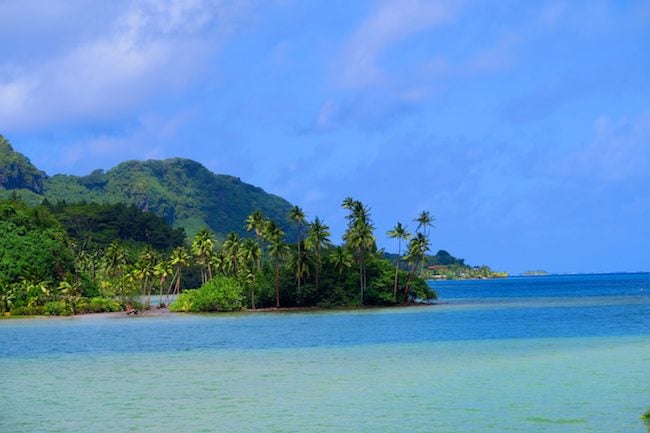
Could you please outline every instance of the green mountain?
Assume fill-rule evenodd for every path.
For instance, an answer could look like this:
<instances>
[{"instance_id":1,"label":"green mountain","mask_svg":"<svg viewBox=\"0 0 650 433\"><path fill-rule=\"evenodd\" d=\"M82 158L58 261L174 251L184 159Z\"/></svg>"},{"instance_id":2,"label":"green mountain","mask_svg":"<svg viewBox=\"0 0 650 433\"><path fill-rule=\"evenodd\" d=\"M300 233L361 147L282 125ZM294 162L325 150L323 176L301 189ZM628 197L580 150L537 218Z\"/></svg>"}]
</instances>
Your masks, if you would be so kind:
<instances>
[{"instance_id":1,"label":"green mountain","mask_svg":"<svg viewBox=\"0 0 650 433\"><path fill-rule=\"evenodd\" d=\"M43 182L46 178L45 173L37 169L26 157L19 153L14 151L9 142L0 134L0 190L6 190L25 189L41 195L43 191Z\"/></svg>"},{"instance_id":2,"label":"green mountain","mask_svg":"<svg viewBox=\"0 0 650 433\"><path fill-rule=\"evenodd\" d=\"M0 143L3 152L0 161L0 180L6 179L0 189L12 190L30 204L46 198L49 202L116 204L115 203L135 204L137 208L157 214L174 226L184 228L190 237L202 228L208 227L222 238L231 230L243 235L245 231L245 220L254 210L259 210L268 218L275 220L291 238L293 231L286 220L291 206L290 202L231 176L214 174L198 162L180 158L163 160L129 161L122 163L108 171L96 170L86 176L57 175L48 177L29 163L28 159L12 149L4 138Z\"/></svg>"}]
</instances>

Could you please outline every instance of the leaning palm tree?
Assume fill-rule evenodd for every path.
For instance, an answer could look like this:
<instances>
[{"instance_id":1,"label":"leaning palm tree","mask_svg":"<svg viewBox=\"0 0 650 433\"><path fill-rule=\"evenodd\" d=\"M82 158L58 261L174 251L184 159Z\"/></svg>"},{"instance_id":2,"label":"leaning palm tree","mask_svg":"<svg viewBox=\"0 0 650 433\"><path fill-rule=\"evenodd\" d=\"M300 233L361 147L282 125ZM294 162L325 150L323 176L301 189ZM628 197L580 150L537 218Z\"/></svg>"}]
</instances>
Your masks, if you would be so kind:
<instances>
[{"instance_id":1,"label":"leaning palm tree","mask_svg":"<svg viewBox=\"0 0 650 433\"><path fill-rule=\"evenodd\" d=\"M302 256L301 252L302 238L302 226L305 222L305 214L301 207L297 206L292 207L290 211L288 216L290 221L292 221L296 224L297 232L297 253L296 257L298 261L297 266L298 269L302 269L302 264L300 263ZM300 292L301 284L301 278L300 275L297 279L297 283L298 289Z\"/></svg>"},{"instance_id":2,"label":"leaning palm tree","mask_svg":"<svg viewBox=\"0 0 650 433\"><path fill-rule=\"evenodd\" d=\"M134 268L134 276L142 282L141 291L142 297L147 299L146 304L148 306L150 305L151 289L150 279L154 276L154 268L158 260L158 258L155 252L150 246L146 246L145 248L139 256Z\"/></svg>"},{"instance_id":3,"label":"leaning palm tree","mask_svg":"<svg viewBox=\"0 0 650 433\"><path fill-rule=\"evenodd\" d=\"M398 254L396 262L396 268L394 282L393 298L393 302L396 302L396 298L398 283L398 279L399 269L401 257L401 240L407 241L410 237L410 233L407 231L406 227L401 224L401 222L397 222L396 226L391 230L387 232L388 238L398 239Z\"/></svg>"},{"instance_id":4,"label":"leaning palm tree","mask_svg":"<svg viewBox=\"0 0 650 433\"><path fill-rule=\"evenodd\" d=\"M177 296L180 292L180 289L182 272L183 268L189 266L191 257L187 251L184 247L176 247L172 252L170 259L170 264L176 267L175 276L175 285L173 294Z\"/></svg>"},{"instance_id":5,"label":"leaning palm tree","mask_svg":"<svg viewBox=\"0 0 650 433\"><path fill-rule=\"evenodd\" d=\"M325 224L317 217L315 217L314 221L308 225L308 234L306 240L306 244L310 249L314 249L316 253L316 273L315 277L316 281L316 293L319 294L319 278L322 265L321 255L323 248L328 246L332 243L329 238L330 234L329 227Z\"/></svg>"}]
</instances>

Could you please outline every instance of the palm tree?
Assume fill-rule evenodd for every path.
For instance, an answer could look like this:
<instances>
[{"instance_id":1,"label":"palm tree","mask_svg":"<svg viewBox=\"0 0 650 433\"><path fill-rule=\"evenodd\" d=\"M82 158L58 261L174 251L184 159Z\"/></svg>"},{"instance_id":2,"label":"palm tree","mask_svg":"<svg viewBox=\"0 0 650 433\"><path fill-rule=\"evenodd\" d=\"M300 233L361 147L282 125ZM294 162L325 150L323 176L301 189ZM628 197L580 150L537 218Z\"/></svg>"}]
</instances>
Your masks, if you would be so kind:
<instances>
[{"instance_id":1,"label":"palm tree","mask_svg":"<svg viewBox=\"0 0 650 433\"><path fill-rule=\"evenodd\" d=\"M288 247L283 238L284 234L278 225L274 222L269 220L265 226L265 237L269 243L268 252L270 256L274 259L275 265L275 278L276 300L276 308L280 308L279 279L279 263L281 259L285 257L288 251Z\"/></svg>"},{"instance_id":2,"label":"palm tree","mask_svg":"<svg viewBox=\"0 0 650 433\"><path fill-rule=\"evenodd\" d=\"M225 267L228 272L232 275L237 275L239 272L239 267L241 242L239 236L234 232L230 232L227 236L226 240L223 245L223 249L226 260Z\"/></svg>"},{"instance_id":3,"label":"palm tree","mask_svg":"<svg viewBox=\"0 0 650 433\"><path fill-rule=\"evenodd\" d=\"M428 250L429 252L429 239L422 233L418 233L410 240L406 259L412 266L404 292L404 303L408 302L408 295L411 283L420 264L425 257Z\"/></svg>"},{"instance_id":4,"label":"palm tree","mask_svg":"<svg viewBox=\"0 0 650 433\"><path fill-rule=\"evenodd\" d=\"M292 207L290 211L288 216L290 221L296 222L297 232L297 253L296 257L298 261L297 262L297 269L303 269L301 262L302 258L301 250L302 240L302 226L305 222L305 214L301 207L297 206ZM301 277L299 272L297 279L298 290L300 291L301 285Z\"/></svg>"},{"instance_id":5,"label":"palm tree","mask_svg":"<svg viewBox=\"0 0 650 433\"><path fill-rule=\"evenodd\" d=\"M353 200L347 197L343 202L342 206L351 212L348 216L349 222L348 229L343 237L349 247L357 253L359 265L360 283L360 305L363 305L364 293L367 286L365 263L367 252L376 248L375 243L375 239L373 233L374 227L370 219L370 210L359 201Z\"/></svg>"},{"instance_id":6,"label":"palm tree","mask_svg":"<svg viewBox=\"0 0 650 433\"><path fill-rule=\"evenodd\" d=\"M310 265L313 264L313 259L309 254L307 249L303 247L298 249L294 253L290 255L289 260L287 264L288 268L293 270L297 281L310 276ZM298 291L300 291L300 284L298 284Z\"/></svg>"},{"instance_id":7,"label":"palm tree","mask_svg":"<svg viewBox=\"0 0 650 433\"><path fill-rule=\"evenodd\" d=\"M181 280L182 272L183 268L189 266L191 257L187 251L184 247L176 247L172 252L170 259L170 264L176 267L175 275L175 286L173 294L178 295L180 291ZM174 281L174 279L172 279L172 284Z\"/></svg>"},{"instance_id":8,"label":"palm tree","mask_svg":"<svg viewBox=\"0 0 650 433\"><path fill-rule=\"evenodd\" d=\"M260 210L256 210L250 214L246 220L246 229L248 232L253 231L255 232L255 240L259 243L261 238L262 232L264 229L265 220L263 215ZM257 262L257 270L260 271L261 267L261 253Z\"/></svg>"},{"instance_id":9,"label":"palm tree","mask_svg":"<svg viewBox=\"0 0 650 433\"><path fill-rule=\"evenodd\" d=\"M261 248L259 243L253 239L248 239L244 241L241 250L241 254L245 264L245 279L251 288L251 299L252 309L255 309L255 283L256 285L255 276L255 265L261 256Z\"/></svg>"},{"instance_id":10,"label":"palm tree","mask_svg":"<svg viewBox=\"0 0 650 433\"><path fill-rule=\"evenodd\" d=\"M396 226L391 230L387 232L388 238L398 239L398 254L396 263L395 280L394 278L393 302L396 302L396 296L398 284L398 280L399 268L401 257L401 240L407 241L410 237L410 233L407 231L406 227L401 224L401 222L397 222Z\"/></svg>"},{"instance_id":11,"label":"palm tree","mask_svg":"<svg viewBox=\"0 0 650 433\"><path fill-rule=\"evenodd\" d=\"M159 280L159 290L160 288L159 297L159 301L158 303L159 307L162 307L163 287L166 280L173 275L173 269L169 261L162 260L157 263L154 268L154 274Z\"/></svg>"},{"instance_id":12,"label":"palm tree","mask_svg":"<svg viewBox=\"0 0 650 433\"><path fill-rule=\"evenodd\" d=\"M349 251L345 248L341 246L335 246L332 250L329 256L330 263L334 266L340 276L346 269L350 268L353 264L353 259Z\"/></svg>"},{"instance_id":13,"label":"palm tree","mask_svg":"<svg viewBox=\"0 0 650 433\"><path fill-rule=\"evenodd\" d=\"M427 227L434 227L432 223L435 221L435 217L431 216L429 211L422 211L418 217L413 221L418 222L418 226L415 232L419 232L421 228L423 233L427 237Z\"/></svg>"},{"instance_id":14,"label":"palm tree","mask_svg":"<svg viewBox=\"0 0 650 433\"><path fill-rule=\"evenodd\" d=\"M315 217L314 221L308 225L308 234L306 240L306 245L310 248L315 250L317 258L316 267L316 293L319 294L319 277L322 265L321 256L322 248L329 246L331 242L329 238L330 234L329 227L325 224L317 217Z\"/></svg>"},{"instance_id":15,"label":"palm tree","mask_svg":"<svg viewBox=\"0 0 650 433\"><path fill-rule=\"evenodd\" d=\"M192 240L191 249L192 254L195 256L197 264L201 265L201 279L203 285L209 280L212 279L212 269L210 259L214 250L214 241L212 235L208 229L204 228L198 232Z\"/></svg>"},{"instance_id":16,"label":"palm tree","mask_svg":"<svg viewBox=\"0 0 650 433\"><path fill-rule=\"evenodd\" d=\"M138 258L134 270L137 277L142 283L142 287L141 289L143 297L147 296L146 306L150 305L151 290L150 279L154 274L154 268L158 260L158 258L154 250L150 246L146 246Z\"/></svg>"}]
</instances>

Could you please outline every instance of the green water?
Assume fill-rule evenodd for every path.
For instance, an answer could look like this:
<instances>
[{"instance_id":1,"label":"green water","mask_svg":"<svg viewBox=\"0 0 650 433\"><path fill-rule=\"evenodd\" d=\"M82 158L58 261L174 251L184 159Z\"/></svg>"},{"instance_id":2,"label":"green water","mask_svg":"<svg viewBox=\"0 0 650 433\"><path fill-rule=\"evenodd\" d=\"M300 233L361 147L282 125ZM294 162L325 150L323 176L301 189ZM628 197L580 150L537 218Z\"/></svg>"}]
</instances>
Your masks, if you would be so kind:
<instances>
[{"instance_id":1,"label":"green water","mask_svg":"<svg viewBox=\"0 0 650 433\"><path fill-rule=\"evenodd\" d=\"M62 355L29 359L1 359L3 398L0 419L1 432L469 432L644 432L639 416L650 402L647 381L650 359L650 337L535 339L376 345L347 347L247 350L195 350L182 352L87 355Z\"/></svg>"}]
</instances>

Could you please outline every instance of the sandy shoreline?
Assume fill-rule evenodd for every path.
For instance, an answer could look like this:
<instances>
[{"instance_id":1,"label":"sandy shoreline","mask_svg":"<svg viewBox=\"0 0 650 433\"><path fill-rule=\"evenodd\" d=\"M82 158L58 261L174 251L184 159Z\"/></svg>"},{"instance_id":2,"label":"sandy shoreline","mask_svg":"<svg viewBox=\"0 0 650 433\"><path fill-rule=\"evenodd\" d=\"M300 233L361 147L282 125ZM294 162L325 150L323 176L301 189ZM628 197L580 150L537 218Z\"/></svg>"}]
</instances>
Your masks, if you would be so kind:
<instances>
[{"instance_id":1,"label":"sandy shoreline","mask_svg":"<svg viewBox=\"0 0 650 433\"><path fill-rule=\"evenodd\" d=\"M412 303L390 306L358 306L335 308L307 307L272 307L252 309L244 309L239 311L227 312L206 312L196 313L174 312L170 311L168 307L162 308L153 307L146 310L139 310L135 312L120 311L116 312L90 313L69 316L50 316L46 315L28 316L8 316L0 317L0 320L25 319L90 319L137 317L160 317L193 314L232 314L283 313L324 312L360 311L386 309L423 307L440 305L442 303Z\"/></svg>"}]
</instances>

